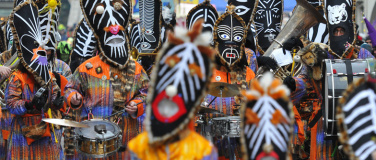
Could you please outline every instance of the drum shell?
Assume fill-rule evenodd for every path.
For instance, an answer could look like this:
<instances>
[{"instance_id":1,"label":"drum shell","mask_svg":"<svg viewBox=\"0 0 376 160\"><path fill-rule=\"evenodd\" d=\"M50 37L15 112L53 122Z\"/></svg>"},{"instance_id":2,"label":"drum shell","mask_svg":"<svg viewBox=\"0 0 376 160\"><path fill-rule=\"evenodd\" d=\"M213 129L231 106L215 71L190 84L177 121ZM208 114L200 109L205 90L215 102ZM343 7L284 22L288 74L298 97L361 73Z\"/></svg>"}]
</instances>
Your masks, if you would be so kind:
<instances>
[{"instance_id":1,"label":"drum shell","mask_svg":"<svg viewBox=\"0 0 376 160\"><path fill-rule=\"evenodd\" d=\"M338 99L342 98L342 94L347 88L351 83L365 76L366 72L370 70L370 66L367 60L362 59L346 60L348 59L343 60L339 59L325 59L323 63L322 72L323 75L322 82L323 87L322 92L323 101L322 104L322 112L324 124L324 130L326 139L332 137L336 139L338 135L337 126L337 119L335 118L336 112L336 106L338 106Z\"/></svg>"},{"instance_id":2,"label":"drum shell","mask_svg":"<svg viewBox=\"0 0 376 160\"><path fill-rule=\"evenodd\" d=\"M75 128L75 133L76 139L75 147L78 152L83 155L87 157L94 158L104 158L112 155L116 153L118 149L122 146L122 133L120 127L110 121L98 119L94 119L90 120L81 122L84 123L90 126L88 130L86 130L82 128ZM110 132L114 135L110 136L104 137L99 136L95 138L92 136L96 134L94 130L90 130L96 125L94 124L105 124L108 128L113 130L109 130L106 132ZM89 130L90 132L87 131Z\"/></svg>"},{"instance_id":3,"label":"drum shell","mask_svg":"<svg viewBox=\"0 0 376 160\"><path fill-rule=\"evenodd\" d=\"M240 137L240 117L238 116L231 116L227 117L223 117L213 118L212 123L212 130L211 128L212 134L215 137L227 136L230 137Z\"/></svg>"}]
</instances>

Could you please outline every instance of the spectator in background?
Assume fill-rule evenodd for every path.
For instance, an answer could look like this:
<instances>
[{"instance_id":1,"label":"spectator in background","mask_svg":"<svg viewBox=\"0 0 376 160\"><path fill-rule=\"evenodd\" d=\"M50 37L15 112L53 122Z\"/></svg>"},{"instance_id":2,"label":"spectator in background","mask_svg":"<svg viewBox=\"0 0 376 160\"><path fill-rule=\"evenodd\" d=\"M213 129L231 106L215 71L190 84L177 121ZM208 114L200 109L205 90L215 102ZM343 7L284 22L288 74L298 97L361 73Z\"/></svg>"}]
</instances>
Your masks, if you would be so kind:
<instances>
[{"instance_id":1,"label":"spectator in background","mask_svg":"<svg viewBox=\"0 0 376 160\"><path fill-rule=\"evenodd\" d=\"M58 29L58 31L61 37L61 41L66 41L68 37L67 38L66 32L66 28L63 24L59 24Z\"/></svg>"},{"instance_id":2,"label":"spectator in background","mask_svg":"<svg viewBox=\"0 0 376 160\"><path fill-rule=\"evenodd\" d=\"M57 47L57 58L63 61L68 64L69 64L69 59L70 53L72 49L71 45L65 41L60 41Z\"/></svg>"}]
</instances>

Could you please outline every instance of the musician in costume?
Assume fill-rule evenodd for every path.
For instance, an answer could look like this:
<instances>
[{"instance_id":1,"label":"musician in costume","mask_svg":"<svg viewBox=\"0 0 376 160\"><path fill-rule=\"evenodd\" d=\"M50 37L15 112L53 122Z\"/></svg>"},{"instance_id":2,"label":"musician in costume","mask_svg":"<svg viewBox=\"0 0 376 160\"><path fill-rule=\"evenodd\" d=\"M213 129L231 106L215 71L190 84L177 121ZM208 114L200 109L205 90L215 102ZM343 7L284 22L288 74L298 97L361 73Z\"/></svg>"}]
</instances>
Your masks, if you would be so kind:
<instances>
[{"instance_id":1,"label":"musician in costume","mask_svg":"<svg viewBox=\"0 0 376 160\"><path fill-rule=\"evenodd\" d=\"M144 104L149 80L147 74L140 64L130 58L130 49L129 40L126 29L128 26L131 10L130 8L131 4L129 0L123 2L106 0L101 1L93 0L81 0L81 7L86 21L88 25L93 32L98 44L99 55L96 56L86 61L78 67L71 77L65 88L65 98L68 108L76 109L78 113L75 121L83 121L93 118L104 118L109 117L110 121L119 120L118 124L122 131L122 144L126 145L128 141L143 131L142 125L144 110ZM122 159L122 153L117 153L109 158L118 159ZM83 155L77 154L72 157L67 157L75 159L88 158ZM127 112L121 114L112 116L112 114L123 109Z\"/></svg>"},{"instance_id":2,"label":"musician in costume","mask_svg":"<svg viewBox=\"0 0 376 160\"><path fill-rule=\"evenodd\" d=\"M367 19L368 18L364 17L363 18L366 24L366 26L368 30L368 39L366 39L366 43L367 43L371 46L373 51L372 53L375 57L376 45L376 30L373 26Z\"/></svg>"},{"instance_id":3,"label":"musician in costume","mask_svg":"<svg viewBox=\"0 0 376 160\"><path fill-rule=\"evenodd\" d=\"M329 46L325 46L324 44L316 44L308 45L304 52L302 50L300 58L302 62L306 63L303 67L301 73L292 77L288 77L283 81L292 90L291 98L293 102L295 118L297 122L294 128L294 136L295 154L299 153L300 158L321 159L324 157L331 159L338 159L338 152L335 152L335 149L338 145L338 141L325 138L324 124L321 115L322 102L324 97L321 94L324 88L321 79L325 73L321 73L317 67L321 66L316 62L321 62L321 60L325 58L330 59L355 59L374 58L369 52L364 49L359 50L354 47L356 42L355 25L354 14L355 6L355 1L335 0L333 1L325 1L325 12L327 23L329 38ZM345 15L337 19L333 16L338 13ZM312 47L310 50L308 46Z\"/></svg>"},{"instance_id":4,"label":"musician in costume","mask_svg":"<svg viewBox=\"0 0 376 160\"><path fill-rule=\"evenodd\" d=\"M290 137L292 130L291 128L293 123L291 107L292 105L289 99L290 90L286 86L282 85L279 79L274 78L272 73L268 72L263 75L260 80L253 80L251 83L251 89L243 92L246 102L242 104L241 113L241 127L242 131L241 138L241 144L245 155L244 159L250 160L275 159L290 159Z\"/></svg>"},{"instance_id":5,"label":"musician in costume","mask_svg":"<svg viewBox=\"0 0 376 160\"><path fill-rule=\"evenodd\" d=\"M209 159L211 160L218 159L215 147L206 139L191 129L190 125L193 125L193 120L196 113L210 81L213 67L212 60L214 56L214 51L210 47L211 32L201 34L202 26L202 20L198 20L192 27L190 31L180 28L175 28L175 36L171 32L168 37L168 42L164 44L157 58L156 65L153 71L151 85L148 100L150 103L147 108L147 114L145 122L146 131L137 136L128 143L127 159L148 159L152 160L165 159Z\"/></svg>"},{"instance_id":6,"label":"musician in costume","mask_svg":"<svg viewBox=\"0 0 376 160\"><path fill-rule=\"evenodd\" d=\"M17 50L18 57L21 63L17 71L12 74L5 92L5 97L7 108L14 117L12 117L11 130L9 135L7 159L59 159L62 157L61 152L60 141L51 130L51 125L40 121L44 117L50 117L47 113L48 109L56 112L63 106L55 104L62 104L62 98L58 98L60 90L52 73L49 72L46 52L44 48L46 42L40 29L40 26L37 6L32 2L23 2L15 8L11 15L11 26L14 38L14 42Z\"/></svg>"}]
</instances>

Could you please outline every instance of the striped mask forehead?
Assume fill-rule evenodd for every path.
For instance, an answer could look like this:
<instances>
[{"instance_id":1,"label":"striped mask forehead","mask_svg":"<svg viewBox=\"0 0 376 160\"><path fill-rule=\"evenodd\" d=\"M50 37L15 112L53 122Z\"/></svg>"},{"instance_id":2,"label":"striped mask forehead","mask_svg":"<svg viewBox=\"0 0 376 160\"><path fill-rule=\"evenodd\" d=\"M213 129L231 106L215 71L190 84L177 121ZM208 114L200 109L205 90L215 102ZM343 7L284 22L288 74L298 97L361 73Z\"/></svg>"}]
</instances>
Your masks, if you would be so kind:
<instances>
[{"instance_id":1,"label":"striped mask forehead","mask_svg":"<svg viewBox=\"0 0 376 160\"><path fill-rule=\"evenodd\" d=\"M238 15L245 21L246 25L250 24L251 20L253 20L253 14L255 11L255 5L257 4L258 0L228 0L228 5L233 5L236 7L234 11Z\"/></svg>"},{"instance_id":2,"label":"striped mask forehead","mask_svg":"<svg viewBox=\"0 0 376 160\"><path fill-rule=\"evenodd\" d=\"M93 32L89 27L85 20L83 19L76 31L75 40L75 42L72 48L73 48L73 50L72 54L77 55L78 55L81 57L92 57L95 50L96 45L97 47L97 42L94 36Z\"/></svg>"},{"instance_id":3,"label":"striped mask forehead","mask_svg":"<svg viewBox=\"0 0 376 160\"><path fill-rule=\"evenodd\" d=\"M214 30L214 27L215 23L219 16L215 8L211 5L209 1L206 1L198 5L189 12L187 16L187 28L190 29L191 29L193 25L197 20L202 19L204 20L203 28L202 32L211 32L211 34ZM212 38L211 41L213 41Z\"/></svg>"}]
</instances>

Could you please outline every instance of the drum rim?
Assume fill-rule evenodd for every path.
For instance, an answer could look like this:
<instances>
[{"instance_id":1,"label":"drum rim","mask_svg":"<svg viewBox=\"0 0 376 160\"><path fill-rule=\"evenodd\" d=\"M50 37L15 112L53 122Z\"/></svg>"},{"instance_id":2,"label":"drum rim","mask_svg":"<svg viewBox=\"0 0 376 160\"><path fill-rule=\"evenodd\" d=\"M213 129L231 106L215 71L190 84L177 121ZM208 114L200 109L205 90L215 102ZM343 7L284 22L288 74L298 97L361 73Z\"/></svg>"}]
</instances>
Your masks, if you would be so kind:
<instances>
[{"instance_id":1,"label":"drum rim","mask_svg":"<svg viewBox=\"0 0 376 160\"><path fill-rule=\"evenodd\" d=\"M115 136L111 136L107 138L104 138L109 140L117 138L122 135L122 132L120 126L119 126L115 123L112 122L108 120L100 119L89 119L91 120L87 120L81 121L81 123L88 124L88 122L91 123L99 122L103 122L111 124L111 126L113 126L116 132L116 130L118 130L117 133L113 133L114 135ZM82 135L82 130L80 130L85 128L76 128L75 127L74 132L77 136L80 132L81 134L79 136L86 139L93 140L98 139L96 138L88 137L83 134Z\"/></svg>"},{"instance_id":2,"label":"drum rim","mask_svg":"<svg viewBox=\"0 0 376 160\"><path fill-rule=\"evenodd\" d=\"M240 116L228 116L226 117L221 117L211 118L214 120L239 120L240 122Z\"/></svg>"}]
</instances>

